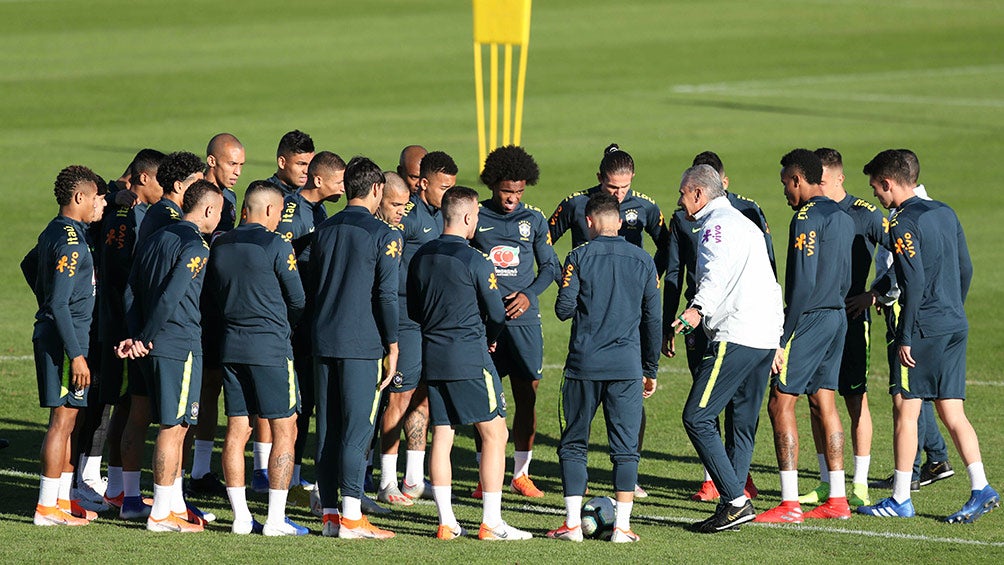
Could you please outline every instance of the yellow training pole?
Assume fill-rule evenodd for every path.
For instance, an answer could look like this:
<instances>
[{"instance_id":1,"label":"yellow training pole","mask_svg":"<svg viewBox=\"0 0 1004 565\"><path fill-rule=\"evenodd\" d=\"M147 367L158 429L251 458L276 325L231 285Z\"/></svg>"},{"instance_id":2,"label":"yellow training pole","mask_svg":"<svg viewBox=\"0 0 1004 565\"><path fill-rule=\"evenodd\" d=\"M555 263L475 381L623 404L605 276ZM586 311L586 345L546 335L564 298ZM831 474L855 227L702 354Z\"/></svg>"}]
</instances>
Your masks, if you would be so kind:
<instances>
[{"instance_id":1,"label":"yellow training pole","mask_svg":"<svg viewBox=\"0 0 1004 565\"><path fill-rule=\"evenodd\" d=\"M503 101L503 134L502 145L509 145L511 137L511 122L512 114L511 107L512 97L511 93L512 57L512 44L505 44L504 66Z\"/></svg>"},{"instance_id":2,"label":"yellow training pole","mask_svg":"<svg viewBox=\"0 0 1004 565\"><path fill-rule=\"evenodd\" d=\"M520 49L520 59L518 72L515 111L515 118L513 144L520 145L521 139L521 128L522 124L525 81L528 53L528 35L527 42L522 45Z\"/></svg>"},{"instance_id":3,"label":"yellow training pole","mask_svg":"<svg viewBox=\"0 0 1004 565\"><path fill-rule=\"evenodd\" d=\"M490 86L490 103L489 107L490 131L490 148L496 147L498 138L497 134L498 124L498 45L494 43L489 45L490 53Z\"/></svg>"},{"instance_id":4,"label":"yellow training pole","mask_svg":"<svg viewBox=\"0 0 1004 565\"><path fill-rule=\"evenodd\" d=\"M474 43L474 68L476 88L477 126L478 135L479 163L484 163L487 155L487 143L485 131L485 113L482 56L482 45L476 41Z\"/></svg>"}]
</instances>

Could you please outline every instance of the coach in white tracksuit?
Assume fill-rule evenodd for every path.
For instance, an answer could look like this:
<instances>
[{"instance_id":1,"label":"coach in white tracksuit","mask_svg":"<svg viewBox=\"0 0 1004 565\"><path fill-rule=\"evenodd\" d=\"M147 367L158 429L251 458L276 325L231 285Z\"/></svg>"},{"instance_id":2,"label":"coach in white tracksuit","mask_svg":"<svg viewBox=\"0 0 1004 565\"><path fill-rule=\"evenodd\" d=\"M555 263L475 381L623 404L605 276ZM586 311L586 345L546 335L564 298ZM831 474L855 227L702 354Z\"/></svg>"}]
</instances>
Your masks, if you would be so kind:
<instances>
[{"instance_id":1,"label":"coach in white tracksuit","mask_svg":"<svg viewBox=\"0 0 1004 565\"><path fill-rule=\"evenodd\" d=\"M709 342L683 411L683 423L695 448L721 495L722 502L713 516L695 526L695 530L709 533L733 528L755 517L755 512L743 489L752 457L758 418L772 365L780 365L782 352L778 348L783 322L782 292L774 277L760 230L729 203L718 173L706 164L687 169L682 178L679 204L692 219L701 222L702 233L699 243L696 275L697 293L688 307L672 325L677 332L686 331L703 323ZM716 429L715 420L725 410L724 447Z\"/></svg>"}]
</instances>

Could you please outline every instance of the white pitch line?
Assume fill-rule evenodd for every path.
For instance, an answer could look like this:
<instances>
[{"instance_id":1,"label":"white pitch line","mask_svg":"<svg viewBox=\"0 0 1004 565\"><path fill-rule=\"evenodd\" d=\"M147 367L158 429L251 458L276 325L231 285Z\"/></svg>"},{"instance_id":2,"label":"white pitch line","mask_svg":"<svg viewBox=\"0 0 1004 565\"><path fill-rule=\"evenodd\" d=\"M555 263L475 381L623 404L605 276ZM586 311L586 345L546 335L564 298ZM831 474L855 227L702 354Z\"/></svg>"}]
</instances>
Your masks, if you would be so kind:
<instances>
[{"instance_id":1,"label":"white pitch line","mask_svg":"<svg viewBox=\"0 0 1004 565\"><path fill-rule=\"evenodd\" d=\"M1004 542L991 542L958 538L939 537L916 534L907 534L892 532L880 532L864 530L855 530L839 528L829 528L818 526L748 523L747 526L783 529L794 531L810 531L824 533L873 537L889 539L898 539L934 543L972 545L991 547L1004 547ZM635 519L667 523L677 523L690 524L699 520L687 518L632 514ZM565 515L564 511L560 509L535 505L522 505L514 509L550 515Z\"/></svg>"},{"instance_id":2,"label":"white pitch line","mask_svg":"<svg viewBox=\"0 0 1004 565\"><path fill-rule=\"evenodd\" d=\"M4 356L0 356L0 361L22 361L33 360L33 355L6 355Z\"/></svg>"}]
</instances>

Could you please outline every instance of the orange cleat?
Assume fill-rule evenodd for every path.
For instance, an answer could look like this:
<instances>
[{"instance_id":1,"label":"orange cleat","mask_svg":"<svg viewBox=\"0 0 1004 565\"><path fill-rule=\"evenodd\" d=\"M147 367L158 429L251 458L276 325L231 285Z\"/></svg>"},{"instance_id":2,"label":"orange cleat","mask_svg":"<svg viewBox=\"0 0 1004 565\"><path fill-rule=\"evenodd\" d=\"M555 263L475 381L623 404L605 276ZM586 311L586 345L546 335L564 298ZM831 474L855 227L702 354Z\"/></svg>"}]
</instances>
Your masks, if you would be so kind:
<instances>
[{"instance_id":1,"label":"orange cleat","mask_svg":"<svg viewBox=\"0 0 1004 565\"><path fill-rule=\"evenodd\" d=\"M436 538L442 540L451 540L466 537L467 533L465 529L458 525L457 525L455 529L447 525L440 524L437 531Z\"/></svg>"},{"instance_id":2,"label":"orange cleat","mask_svg":"<svg viewBox=\"0 0 1004 565\"><path fill-rule=\"evenodd\" d=\"M350 520L342 516L340 519L340 525L338 533L338 537L342 539L389 539L395 537L395 533L391 531L378 528L370 523L365 515L358 520Z\"/></svg>"},{"instance_id":3,"label":"orange cleat","mask_svg":"<svg viewBox=\"0 0 1004 565\"><path fill-rule=\"evenodd\" d=\"M544 497L544 493L540 489L536 487L531 478L526 474L521 475L521 476L514 478L511 484L511 490L515 493L532 498L539 498Z\"/></svg>"},{"instance_id":4,"label":"orange cleat","mask_svg":"<svg viewBox=\"0 0 1004 565\"><path fill-rule=\"evenodd\" d=\"M64 511L58 506L49 507L37 505L35 511L33 521L36 526L84 526L90 523L87 519L74 516Z\"/></svg>"},{"instance_id":5,"label":"orange cleat","mask_svg":"<svg viewBox=\"0 0 1004 565\"><path fill-rule=\"evenodd\" d=\"M712 501L718 499L720 495L713 481L709 480L703 482L699 490L691 496L691 500L700 501Z\"/></svg>"},{"instance_id":6,"label":"orange cleat","mask_svg":"<svg viewBox=\"0 0 1004 565\"><path fill-rule=\"evenodd\" d=\"M96 519L99 515L95 512L82 508L77 500L58 499L57 503L57 507L64 512L72 516L90 521Z\"/></svg>"},{"instance_id":7,"label":"orange cleat","mask_svg":"<svg viewBox=\"0 0 1004 565\"><path fill-rule=\"evenodd\" d=\"M747 480L744 489L744 494L747 498L751 499L755 499L758 495L758 490L753 481L751 474L748 474Z\"/></svg>"},{"instance_id":8,"label":"orange cleat","mask_svg":"<svg viewBox=\"0 0 1004 565\"><path fill-rule=\"evenodd\" d=\"M147 523L146 527L148 531L155 532L194 533L205 531L202 525L191 523L178 514L172 513L165 518L158 520L153 518L152 516L147 518Z\"/></svg>"},{"instance_id":9,"label":"orange cleat","mask_svg":"<svg viewBox=\"0 0 1004 565\"><path fill-rule=\"evenodd\" d=\"M826 502L818 506L804 515L806 519L850 519L851 513L847 498L843 497L838 498L830 497Z\"/></svg>"}]
</instances>

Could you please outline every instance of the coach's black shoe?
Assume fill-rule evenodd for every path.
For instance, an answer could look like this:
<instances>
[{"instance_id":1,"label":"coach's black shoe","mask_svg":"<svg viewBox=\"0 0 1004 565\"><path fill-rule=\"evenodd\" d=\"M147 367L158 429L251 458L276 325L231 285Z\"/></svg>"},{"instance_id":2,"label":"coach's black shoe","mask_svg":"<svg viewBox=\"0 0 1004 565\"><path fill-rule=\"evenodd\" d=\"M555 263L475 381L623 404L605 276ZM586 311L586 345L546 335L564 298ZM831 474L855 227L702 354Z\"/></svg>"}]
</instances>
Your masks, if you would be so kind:
<instances>
[{"instance_id":1,"label":"coach's black shoe","mask_svg":"<svg viewBox=\"0 0 1004 565\"><path fill-rule=\"evenodd\" d=\"M867 484L869 488L892 490L894 479L894 474L882 480L871 481ZM916 492L920 490L920 486L924 484L919 480L913 480L910 485L910 489L912 492ZM953 470L951 474L955 474ZM946 476L941 478L947 478ZM946 466L947 462L945 462Z\"/></svg>"},{"instance_id":2,"label":"coach's black shoe","mask_svg":"<svg viewBox=\"0 0 1004 565\"><path fill-rule=\"evenodd\" d=\"M729 503L723 503L718 506L714 514L709 518L694 525L693 530L700 533L715 533L723 531L734 531L738 530L740 524L754 520L757 515L751 502L747 500L742 507L736 507Z\"/></svg>"},{"instance_id":3,"label":"coach's black shoe","mask_svg":"<svg viewBox=\"0 0 1004 565\"><path fill-rule=\"evenodd\" d=\"M6 448L10 445L9 440L5 439L0 439L0 449Z\"/></svg>"},{"instance_id":4,"label":"coach's black shoe","mask_svg":"<svg viewBox=\"0 0 1004 565\"><path fill-rule=\"evenodd\" d=\"M215 473L208 473L202 477L197 479L188 479L187 484L187 493L192 496L197 497L218 497L227 498L226 486L221 482Z\"/></svg>"},{"instance_id":5,"label":"coach's black shoe","mask_svg":"<svg viewBox=\"0 0 1004 565\"><path fill-rule=\"evenodd\" d=\"M927 486L942 479L946 479L956 474L947 460L937 462L929 461L921 467L919 486Z\"/></svg>"}]
</instances>

